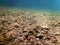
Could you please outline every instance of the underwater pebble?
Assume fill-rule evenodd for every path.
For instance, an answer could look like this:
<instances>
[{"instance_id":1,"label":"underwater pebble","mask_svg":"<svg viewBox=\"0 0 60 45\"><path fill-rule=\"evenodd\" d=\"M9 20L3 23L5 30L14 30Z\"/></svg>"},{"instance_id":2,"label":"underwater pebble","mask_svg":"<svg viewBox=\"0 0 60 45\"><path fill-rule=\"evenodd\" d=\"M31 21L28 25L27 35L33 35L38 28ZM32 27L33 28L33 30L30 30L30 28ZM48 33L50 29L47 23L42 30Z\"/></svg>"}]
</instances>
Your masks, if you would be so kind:
<instances>
[{"instance_id":1,"label":"underwater pebble","mask_svg":"<svg viewBox=\"0 0 60 45\"><path fill-rule=\"evenodd\" d=\"M33 16L33 14L31 14L32 12L27 12L25 13L23 10L22 12L17 12L13 10L10 10L10 11L9 10L8 11L5 10L6 11L2 10L3 11L3 15L0 15L1 16L1 19L0 20L2 23L0 24L0 31L2 32L0 33L0 45L56 45L56 42L60 42L59 40L60 40L60 37L57 36L55 36L56 34L60 34L60 31L59 30L60 30L60 27L58 28L58 26L56 28L50 28L50 27L53 27L51 25L47 25L50 24L49 22L50 20L47 18L48 21L45 21L46 18L43 18L47 16L44 16L45 14L42 15L40 19L40 16L39 16L39 18L36 16L35 15L38 15L36 14ZM1 42L4 42L1 44ZM9 13L7 13L9 11ZM8 14L10 15L8 16ZM43 21L42 19L44 19ZM54 31L56 32L54 33ZM54 23L55 26L55 23ZM25 15L27 15L25 16ZM40 14L39 14L40 15ZM27 16L28 15L28 16ZM1 20L2 20L2 21ZM45 22L44 22L45 21ZM50 26L50 27L49 27Z\"/></svg>"}]
</instances>

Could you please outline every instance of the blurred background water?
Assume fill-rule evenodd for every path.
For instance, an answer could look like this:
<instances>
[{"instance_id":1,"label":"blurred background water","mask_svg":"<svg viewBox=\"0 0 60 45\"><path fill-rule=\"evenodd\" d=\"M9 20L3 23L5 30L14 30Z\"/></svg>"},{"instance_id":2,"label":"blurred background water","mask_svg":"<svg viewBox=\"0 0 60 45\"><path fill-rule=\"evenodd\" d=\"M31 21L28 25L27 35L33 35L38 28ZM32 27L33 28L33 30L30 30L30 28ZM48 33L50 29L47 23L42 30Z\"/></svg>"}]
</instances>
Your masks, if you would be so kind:
<instances>
[{"instance_id":1,"label":"blurred background water","mask_svg":"<svg viewBox=\"0 0 60 45\"><path fill-rule=\"evenodd\" d=\"M25 8L36 9L49 10L54 11L52 12L56 11L60 11L60 0L0 0L0 6L15 7L20 8Z\"/></svg>"}]
</instances>

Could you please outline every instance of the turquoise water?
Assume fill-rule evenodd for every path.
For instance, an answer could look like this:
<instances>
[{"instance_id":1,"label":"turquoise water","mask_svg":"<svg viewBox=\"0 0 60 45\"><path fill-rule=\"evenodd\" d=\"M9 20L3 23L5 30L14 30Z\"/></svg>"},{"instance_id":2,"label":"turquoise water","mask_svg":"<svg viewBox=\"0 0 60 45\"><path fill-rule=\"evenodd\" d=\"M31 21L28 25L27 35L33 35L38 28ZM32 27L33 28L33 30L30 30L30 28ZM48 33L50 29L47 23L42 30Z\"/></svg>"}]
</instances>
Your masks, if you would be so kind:
<instances>
[{"instance_id":1,"label":"turquoise water","mask_svg":"<svg viewBox=\"0 0 60 45\"><path fill-rule=\"evenodd\" d=\"M52 12L57 11L59 12L60 10L60 0L0 0L0 4L1 6L14 7L25 8L36 9L49 10L54 11Z\"/></svg>"}]
</instances>

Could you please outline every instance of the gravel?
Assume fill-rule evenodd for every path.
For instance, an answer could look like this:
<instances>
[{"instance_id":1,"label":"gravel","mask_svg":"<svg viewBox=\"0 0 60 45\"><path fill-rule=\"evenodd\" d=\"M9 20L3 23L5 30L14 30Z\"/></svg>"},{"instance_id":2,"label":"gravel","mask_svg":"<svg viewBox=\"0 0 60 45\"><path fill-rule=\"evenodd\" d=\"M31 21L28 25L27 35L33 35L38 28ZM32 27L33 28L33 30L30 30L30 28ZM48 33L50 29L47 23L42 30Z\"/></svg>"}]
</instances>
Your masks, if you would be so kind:
<instances>
[{"instance_id":1,"label":"gravel","mask_svg":"<svg viewBox=\"0 0 60 45\"><path fill-rule=\"evenodd\" d=\"M26 15L25 12L23 14L20 11L18 12L18 11L17 12L15 11L15 13L12 12L12 10L8 10L9 11L5 10L5 13L3 9L2 12L0 12L0 45L57 45L57 43L60 43L59 39L60 40L59 36L60 36L60 26L58 24L60 24L60 23L58 23L58 20L57 20L57 23L56 22L53 23L54 25L51 26L50 24L52 24L51 22L52 22L52 20L54 21L56 21L56 20L53 20L54 19L50 20L50 18L48 18L48 16L44 16L45 14L40 18L37 17L36 15L31 15L32 14L32 12L27 12L28 14L30 14L30 15ZM46 18L43 18L43 17L47 17L47 21L45 21L46 20ZM44 19L43 21L42 19ZM45 24L43 25L43 23ZM9 13L6 13L9 12ZM1 13L3 13L1 14ZM20 12L20 13L19 12ZM41 20L42 20L42 21ZM56 24L55 23L56 23ZM47 25L46 25L47 24ZM59 33L58 33L59 32Z\"/></svg>"}]
</instances>

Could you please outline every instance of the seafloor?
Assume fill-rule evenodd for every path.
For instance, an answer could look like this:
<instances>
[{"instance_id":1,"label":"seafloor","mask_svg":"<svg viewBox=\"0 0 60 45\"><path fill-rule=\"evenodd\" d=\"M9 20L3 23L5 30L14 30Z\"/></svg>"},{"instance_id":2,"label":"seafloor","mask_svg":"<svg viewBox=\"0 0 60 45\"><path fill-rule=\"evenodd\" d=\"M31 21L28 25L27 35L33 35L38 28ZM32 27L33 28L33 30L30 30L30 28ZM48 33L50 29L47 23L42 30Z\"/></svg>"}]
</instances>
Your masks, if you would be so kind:
<instances>
[{"instance_id":1,"label":"seafloor","mask_svg":"<svg viewBox=\"0 0 60 45\"><path fill-rule=\"evenodd\" d=\"M25 10L20 10L16 9L15 11L15 9L1 8L0 9L0 45L60 45L60 16L58 16L54 14L50 13L45 13L47 12L43 13L45 12L37 12Z\"/></svg>"}]
</instances>

